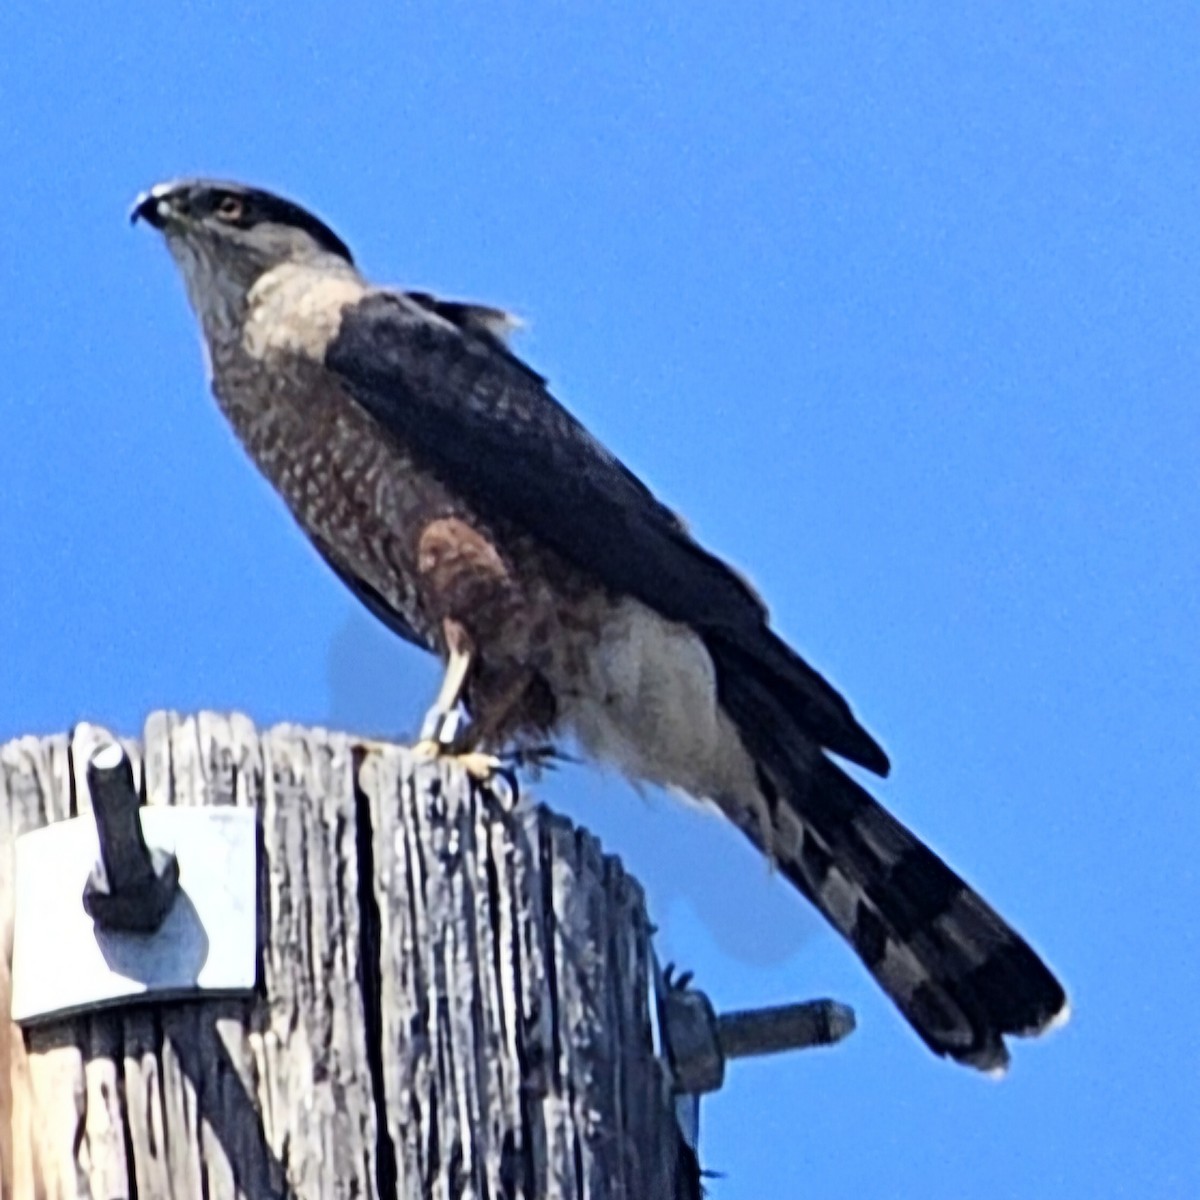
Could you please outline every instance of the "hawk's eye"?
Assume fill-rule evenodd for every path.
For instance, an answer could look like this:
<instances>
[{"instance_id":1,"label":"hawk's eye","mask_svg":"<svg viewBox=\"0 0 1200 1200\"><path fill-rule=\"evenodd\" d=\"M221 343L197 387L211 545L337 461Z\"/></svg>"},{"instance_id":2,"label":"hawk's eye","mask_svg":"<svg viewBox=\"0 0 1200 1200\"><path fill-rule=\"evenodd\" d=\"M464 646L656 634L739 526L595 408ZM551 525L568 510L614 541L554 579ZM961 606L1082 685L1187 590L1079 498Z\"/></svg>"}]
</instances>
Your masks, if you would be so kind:
<instances>
[{"instance_id":1,"label":"hawk's eye","mask_svg":"<svg viewBox=\"0 0 1200 1200\"><path fill-rule=\"evenodd\" d=\"M244 204L241 198L232 195L225 195L220 200L215 209L215 213L218 218L231 223L239 221L244 213Z\"/></svg>"}]
</instances>

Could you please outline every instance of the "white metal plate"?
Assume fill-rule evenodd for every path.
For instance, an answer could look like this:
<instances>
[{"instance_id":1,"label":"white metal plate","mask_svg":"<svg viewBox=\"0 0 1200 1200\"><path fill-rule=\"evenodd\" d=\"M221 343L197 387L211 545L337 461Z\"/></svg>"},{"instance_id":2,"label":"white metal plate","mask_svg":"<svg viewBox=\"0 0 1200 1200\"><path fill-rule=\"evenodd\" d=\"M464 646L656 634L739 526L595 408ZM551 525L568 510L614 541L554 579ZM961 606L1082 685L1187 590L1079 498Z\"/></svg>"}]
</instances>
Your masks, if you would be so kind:
<instances>
[{"instance_id":1,"label":"white metal plate","mask_svg":"<svg viewBox=\"0 0 1200 1200\"><path fill-rule=\"evenodd\" d=\"M30 1023L97 1007L140 1000L181 998L204 992L252 990L256 976L256 817L251 809L227 807L178 808L144 807L141 811L142 830L149 845L175 851L180 865L180 885L173 907L155 934L114 933L98 929L82 907L82 891L98 852L95 822L86 817L59 822L23 835L16 842L15 915L12 978L12 1016L15 1021Z\"/></svg>"}]
</instances>

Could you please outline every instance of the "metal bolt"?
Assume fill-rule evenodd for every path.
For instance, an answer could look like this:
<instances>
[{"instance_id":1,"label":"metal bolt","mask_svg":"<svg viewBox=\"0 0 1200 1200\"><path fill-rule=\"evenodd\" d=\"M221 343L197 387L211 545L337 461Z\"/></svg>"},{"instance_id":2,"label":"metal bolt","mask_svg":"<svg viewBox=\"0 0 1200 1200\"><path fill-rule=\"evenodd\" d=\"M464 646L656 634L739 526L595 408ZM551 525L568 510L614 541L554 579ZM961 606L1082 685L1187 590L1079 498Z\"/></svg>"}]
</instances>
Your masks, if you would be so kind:
<instances>
[{"instance_id":1,"label":"metal bolt","mask_svg":"<svg viewBox=\"0 0 1200 1200\"><path fill-rule=\"evenodd\" d=\"M110 741L95 749L88 760L87 777L99 843L99 860L91 870L83 892L83 906L99 927L115 931L150 933L158 929L170 909L178 889L179 867L175 854L147 846L140 824L140 801L133 785L132 767L120 744Z\"/></svg>"},{"instance_id":2,"label":"metal bolt","mask_svg":"<svg viewBox=\"0 0 1200 1200\"><path fill-rule=\"evenodd\" d=\"M856 1026L853 1010L842 1003L825 999L750 1010L734 1011L718 1016L705 992L686 987L690 973L672 982L670 968L663 974L659 1000L663 1037L676 1093L699 1094L717 1090L723 1083L726 1060L836 1043L850 1034Z\"/></svg>"}]
</instances>

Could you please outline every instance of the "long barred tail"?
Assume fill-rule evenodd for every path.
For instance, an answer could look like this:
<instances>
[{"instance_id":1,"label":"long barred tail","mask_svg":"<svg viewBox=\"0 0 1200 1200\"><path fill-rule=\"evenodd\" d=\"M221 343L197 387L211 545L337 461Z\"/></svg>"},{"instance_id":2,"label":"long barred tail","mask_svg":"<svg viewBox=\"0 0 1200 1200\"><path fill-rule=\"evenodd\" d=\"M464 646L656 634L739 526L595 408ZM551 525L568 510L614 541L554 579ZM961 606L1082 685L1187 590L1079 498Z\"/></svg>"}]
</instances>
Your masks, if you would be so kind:
<instances>
[{"instance_id":1,"label":"long barred tail","mask_svg":"<svg viewBox=\"0 0 1200 1200\"><path fill-rule=\"evenodd\" d=\"M753 808L735 806L730 812L742 829L846 939L932 1051L984 1071L1002 1072L1009 1060L1004 1035L1034 1035L1065 1020L1069 1009L1063 987L1030 946L959 876L814 745L789 716L786 690L773 687L770 678L743 672L722 681L723 702L757 763L762 800Z\"/></svg>"}]
</instances>

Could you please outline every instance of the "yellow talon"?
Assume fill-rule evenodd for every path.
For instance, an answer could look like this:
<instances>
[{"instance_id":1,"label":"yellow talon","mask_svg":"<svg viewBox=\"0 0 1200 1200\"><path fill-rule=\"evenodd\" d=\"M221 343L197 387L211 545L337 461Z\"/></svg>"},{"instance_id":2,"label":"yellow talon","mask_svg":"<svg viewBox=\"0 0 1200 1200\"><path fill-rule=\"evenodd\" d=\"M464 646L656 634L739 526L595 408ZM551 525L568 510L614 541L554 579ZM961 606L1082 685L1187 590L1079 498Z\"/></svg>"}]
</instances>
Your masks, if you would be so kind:
<instances>
[{"instance_id":1,"label":"yellow talon","mask_svg":"<svg viewBox=\"0 0 1200 1200\"><path fill-rule=\"evenodd\" d=\"M414 758L424 761L433 761L448 754L448 747L433 738L421 738L411 748L411 753Z\"/></svg>"},{"instance_id":2,"label":"yellow talon","mask_svg":"<svg viewBox=\"0 0 1200 1200\"><path fill-rule=\"evenodd\" d=\"M495 756L479 751L456 751L452 745L448 745L431 738L423 738L414 744L411 751L414 758L424 762L444 760L460 768L480 783L488 783L504 766L502 760Z\"/></svg>"},{"instance_id":3,"label":"yellow talon","mask_svg":"<svg viewBox=\"0 0 1200 1200\"><path fill-rule=\"evenodd\" d=\"M452 760L478 782L484 784L489 783L497 773L504 768L503 762L495 756L482 752L469 752L460 754L451 755Z\"/></svg>"}]
</instances>

